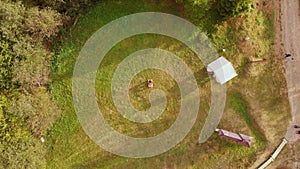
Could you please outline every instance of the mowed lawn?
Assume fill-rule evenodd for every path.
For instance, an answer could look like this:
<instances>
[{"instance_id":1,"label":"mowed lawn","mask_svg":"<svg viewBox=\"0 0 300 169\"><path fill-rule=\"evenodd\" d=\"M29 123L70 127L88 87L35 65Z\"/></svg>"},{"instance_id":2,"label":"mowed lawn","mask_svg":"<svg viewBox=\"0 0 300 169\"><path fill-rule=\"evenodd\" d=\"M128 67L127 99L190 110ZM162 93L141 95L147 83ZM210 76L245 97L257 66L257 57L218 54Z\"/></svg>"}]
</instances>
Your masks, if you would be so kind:
<instances>
[{"instance_id":1,"label":"mowed lawn","mask_svg":"<svg viewBox=\"0 0 300 169\"><path fill-rule=\"evenodd\" d=\"M154 69L145 70L136 75L130 85L130 100L135 107L140 110L145 110L150 107L149 94L151 90L146 87L145 81L150 78L154 80L155 84L154 89L160 89L164 91L168 100L166 109L160 118L151 123L142 124L134 123L123 118L117 111L111 96L111 81L114 71L124 58L134 52L146 48L159 48L170 51L180 57L193 71L198 84L201 97L201 104L197 120L191 131L183 141L171 150L158 156L142 159L131 159L114 155L105 151L88 138L82 129L74 111L72 99L72 75L75 62L78 55L86 40L97 30L114 19L130 14L140 12L154 11L168 13L183 17L187 16L182 7L172 1L166 1L127 0L123 1L105 0L92 7L82 10L78 23L63 34L64 38L61 44L57 46L57 52L52 64L52 82L50 86L51 93L60 106L61 110L61 116L49 131L46 140L48 150L47 163L49 168L156 168L247 168L255 162L258 154L263 152L267 146L273 146L277 144L275 138L280 138L283 132L282 128L269 130L260 126L267 126L266 120L288 122L288 110L285 95L280 93L285 84L275 81L284 77L276 67L278 63L274 61L257 66L262 73L267 68L277 69L272 72L256 75L252 75L256 70L254 65L249 65L244 62L245 58L252 58L246 49L254 48L264 41L262 54L272 50L272 36L257 37L257 41L250 45L242 43L238 37L249 33L254 36L264 27L273 27L267 20L269 16L261 16L254 12L245 23L249 24L245 30L236 29L235 21L226 22L210 35L217 49L227 48L227 52L222 54L232 61L240 74L238 78L234 79L228 86L228 99L225 113L219 127L254 136L256 140L252 148L242 147L230 142L218 138L215 133L205 144L198 145L197 141L209 109L210 91L210 85L206 71L200 60L186 46L171 38L157 35L140 35L123 40L106 55L99 68L96 81L96 89L99 108L110 125L118 131L134 137L147 137L156 135L168 129L176 119L180 105L179 100L180 93L175 81L169 75L162 71ZM257 22L257 18L266 19L261 26L251 30L247 30ZM274 54L269 54L268 59L273 60ZM268 106L276 103L276 107ZM236 20L240 23L245 20ZM268 137L277 135L271 139ZM271 123L270 127L276 125ZM276 73L275 78L272 73Z\"/></svg>"}]
</instances>

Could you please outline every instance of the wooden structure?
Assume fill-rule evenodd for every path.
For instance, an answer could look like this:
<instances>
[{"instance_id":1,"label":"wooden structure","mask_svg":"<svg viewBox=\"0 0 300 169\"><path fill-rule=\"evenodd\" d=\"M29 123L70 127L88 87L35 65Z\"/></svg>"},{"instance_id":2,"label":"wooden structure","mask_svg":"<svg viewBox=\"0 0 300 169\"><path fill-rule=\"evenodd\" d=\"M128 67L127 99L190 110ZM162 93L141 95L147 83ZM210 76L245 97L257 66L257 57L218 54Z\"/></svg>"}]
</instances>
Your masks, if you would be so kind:
<instances>
[{"instance_id":1,"label":"wooden structure","mask_svg":"<svg viewBox=\"0 0 300 169\"><path fill-rule=\"evenodd\" d=\"M218 132L219 137L222 138L235 142L240 145L248 147L250 147L252 142L253 142L253 137L248 136L243 134L237 133L235 133L228 131L220 129L216 129L216 132Z\"/></svg>"}]
</instances>

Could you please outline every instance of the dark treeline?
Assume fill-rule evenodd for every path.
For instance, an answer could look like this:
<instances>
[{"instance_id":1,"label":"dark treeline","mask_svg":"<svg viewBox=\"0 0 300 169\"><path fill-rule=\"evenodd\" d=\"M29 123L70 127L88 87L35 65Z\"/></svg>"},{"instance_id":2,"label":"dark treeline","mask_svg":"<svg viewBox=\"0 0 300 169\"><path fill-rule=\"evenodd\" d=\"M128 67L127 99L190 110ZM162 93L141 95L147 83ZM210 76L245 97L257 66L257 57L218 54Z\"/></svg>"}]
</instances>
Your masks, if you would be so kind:
<instances>
[{"instance_id":1,"label":"dark treeline","mask_svg":"<svg viewBox=\"0 0 300 169\"><path fill-rule=\"evenodd\" d=\"M53 54L50 43L51 39L55 38L62 28L66 26L78 12L80 8L94 3L94 0L61 1L63 0L29 0L19 1L1 0L0 3L0 168L44 168L46 165L46 148L40 140L59 114L59 108L52 100L51 96L47 88L50 78L50 64Z\"/></svg>"}]
</instances>

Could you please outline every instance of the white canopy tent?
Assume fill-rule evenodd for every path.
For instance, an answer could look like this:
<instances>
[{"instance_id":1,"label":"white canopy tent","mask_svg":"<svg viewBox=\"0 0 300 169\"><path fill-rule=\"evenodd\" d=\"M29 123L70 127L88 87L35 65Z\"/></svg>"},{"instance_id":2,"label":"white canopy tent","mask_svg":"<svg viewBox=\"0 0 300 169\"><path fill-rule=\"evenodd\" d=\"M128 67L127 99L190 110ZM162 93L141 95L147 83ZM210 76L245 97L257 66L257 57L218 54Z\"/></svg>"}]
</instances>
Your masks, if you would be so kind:
<instances>
[{"instance_id":1,"label":"white canopy tent","mask_svg":"<svg viewBox=\"0 0 300 169\"><path fill-rule=\"evenodd\" d=\"M207 70L209 73L213 73L214 77L215 77L217 82L221 84L223 84L227 82L233 78L237 76L237 74L232 65L228 60L221 56L216 60L211 63L207 66Z\"/></svg>"}]
</instances>

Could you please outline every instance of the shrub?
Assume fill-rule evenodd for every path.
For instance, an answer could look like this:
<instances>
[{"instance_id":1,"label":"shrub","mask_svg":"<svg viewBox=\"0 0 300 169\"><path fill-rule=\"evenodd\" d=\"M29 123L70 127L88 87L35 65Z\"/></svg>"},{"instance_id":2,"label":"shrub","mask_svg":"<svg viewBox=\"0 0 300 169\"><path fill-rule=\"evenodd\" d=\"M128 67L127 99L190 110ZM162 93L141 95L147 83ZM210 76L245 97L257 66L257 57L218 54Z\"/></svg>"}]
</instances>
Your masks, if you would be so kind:
<instances>
[{"instance_id":1,"label":"shrub","mask_svg":"<svg viewBox=\"0 0 300 169\"><path fill-rule=\"evenodd\" d=\"M28 134L28 137L24 137L14 144L4 144L0 143L0 152L1 150L0 159L0 168L12 169L19 168L46 168L46 161L45 157L46 153L46 149L39 140L35 139L36 138L31 137L29 132L25 130L26 134Z\"/></svg>"},{"instance_id":2,"label":"shrub","mask_svg":"<svg viewBox=\"0 0 300 169\"><path fill-rule=\"evenodd\" d=\"M228 18L241 15L241 14L250 10L250 5L252 1L253 0L218 0L217 2L217 6L219 14L223 17L226 18Z\"/></svg>"},{"instance_id":3,"label":"shrub","mask_svg":"<svg viewBox=\"0 0 300 169\"><path fill-rule=\"evenodd\" d=\"M30 132L27 128L24 118L14 113L8 112L8 107L10 98L4 95L0 95L0 154L0 168L40 168L45 165L45 160L43 159L45 155L45 150L42 146L37 140L32 137Z\"/></svg>"},{"instance_id":4,"label":"shrub","mask_svg":"<svg viewBox=\"0 0 300 169\"><path fill-rule=\"evenodd\" d=\"M21 3L22 2L13 3L1 0L0 3L0 14L1 12L0 19L0 29L1 37L4 39L12 41L17 41L17 39L18 35L22 33L23 23L24 18L25 8Z\"/></svg>"},{"instance_id":5,"label":"shrub","mask_svg":"<svg viewBox=\"0 0 300 169\"><path fill-rule=\"evenodd\" d=\"M74 17L78 12L81 8L92 5L93 4L101 0L23 0L24 3L29 5L30 6L38 6L44 8L49 7L63 14L65 14L69 16Z\"/></svg>"},{"instance_id":6,"label":"shrub","mask_svg":"<svg viewBox=\"0 0 300 169\"><path fill-rule=\"evenodd\" d=\"M1 93L5 90L9 90L13 88L12 79L12 73L13 59L12 52L10 48L8 43L2 40L0 40L0 93Z\"/></svg>"},{"instance_id":7,"label":"shrub","mask_svg":"<svg viewBox=\"0 0 300 169\"><path fill-rule=\"evenodd\" d=\"M28 5L26 9L20 1L16 2L7 0L1 0L0 3L0 95L0 168L45 168L45 156L46 152L45 148L38 139L52 124L58 112L57 107L51 100L51 96L45 87L49 77L49 64L52 54L43 44L45 39L50 37L56 35L62 25L62 15L55 11L49 8L42 9Z\"/></svg>"},{"instance_id":8,"label":"shrub","mask_svg":"<svg viewBox=\"0 0 300 169\"><path fill-rule=\"evenodd\" d=\"M40 41L47 37L48 38L57 34L61 26L63 25L62 20L62 15L60 14L56 11L49 8L41 9L41 10L37 7L31 7L26 13L25 23L25 27L24 29L37 40Z\"/></svg>"},{"instance_id":9,"label":"shrub","mask_svg":"<svg viewBox=\"0 0 300 169\"><path fill-rule=\"evenodd\" d=\"M187 11L186 16L192 22L196 25L204 32L210 37L216 30L216 25L223 21L218 12L216 9L216 4L215 4L217 0L186 0L188 1L180 0L176 0L177 2L182 4L184 6L184 10Z\"/></svg>"},{"instance_id":10,"label":"shrub","mask_svg":"<svg viewBox=\"0 0 300 169\"><path fill-rule=\"evenodd\" d=\"M52 55L49 51L46 50L44 46L43 47L41 43L33 44L28 42L31 41L30 37L24 37L24 38L14 45L14 49L15 53L18 57L15 61L13 67L13 81L18 83L21 87L22 88L26 88L24 89L29 90L31 89L35 86L45 86L49 78L50 69L49 66L50 59Z\"/></svg>"},{"instance_id":11,"label":"shrub","mask_svg":"<svg viewBox=\"0 0 300 169\"><path fill-rule=\"evenodd\" d=\"M9 111L19 115L20 116L25 118L27 126L29 126L29 130L32 132L35 137L39 137L51 126L55 119L57 115L58 110L57 105L52 102L51 96L47 91L45 87L39 87L33 89L32 94L20 94L18 98L13 98L10 104Z\"/></svg>"}]
</instances>

